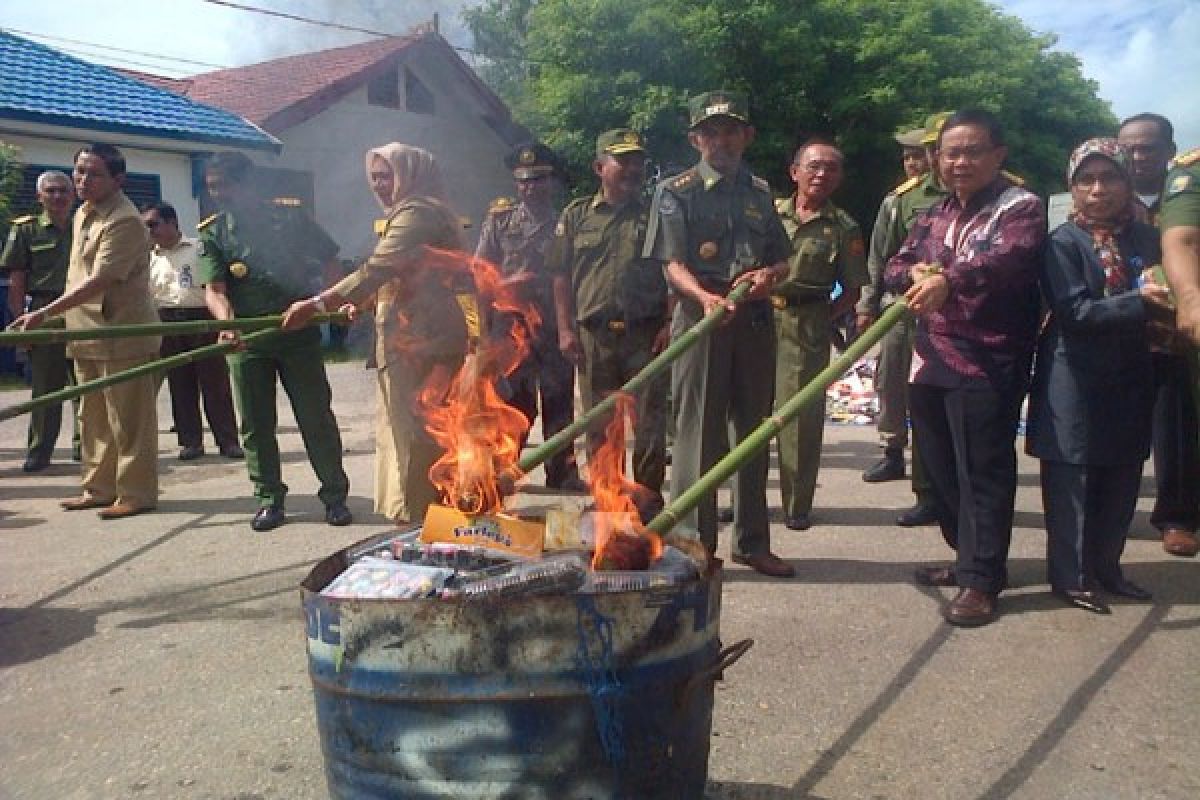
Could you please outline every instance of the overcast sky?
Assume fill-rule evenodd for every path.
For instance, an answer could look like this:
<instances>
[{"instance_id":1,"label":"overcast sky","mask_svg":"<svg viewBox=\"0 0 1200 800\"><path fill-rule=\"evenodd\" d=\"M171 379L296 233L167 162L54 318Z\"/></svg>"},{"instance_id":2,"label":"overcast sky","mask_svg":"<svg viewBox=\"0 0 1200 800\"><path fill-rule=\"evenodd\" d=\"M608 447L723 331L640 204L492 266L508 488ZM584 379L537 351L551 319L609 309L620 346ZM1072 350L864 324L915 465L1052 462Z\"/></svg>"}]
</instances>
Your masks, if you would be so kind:
<instances>
[{"instance_id":1,"label":"overcast sky","mask_svg":"<svg viewBox=\"0 0 1200 800\"><path fill-rule=\"evenodd\" d=\"M23 0L0 0L0 25L18 34L43 34L37 40L88 59L176 76L363 40L364 34L343 32L244 11L203 0L61 0L51 3ZM1004 0L995 4L1023 19L1034 31L1057 33L1060 47L1080 57L1086 75L1099 83L1101 95L1121 118L1147 109L1168 115L1175 124L1180 149L1200 146L1200 103L1196 103L1196 79L1200 72L1200 0ZM458 15L462 8L476 3L459 0L238 0L237 4L273 8L288 13L397 34L440 13L440 29L452 45L472 45Z\"/></svg>"}]
</instances>

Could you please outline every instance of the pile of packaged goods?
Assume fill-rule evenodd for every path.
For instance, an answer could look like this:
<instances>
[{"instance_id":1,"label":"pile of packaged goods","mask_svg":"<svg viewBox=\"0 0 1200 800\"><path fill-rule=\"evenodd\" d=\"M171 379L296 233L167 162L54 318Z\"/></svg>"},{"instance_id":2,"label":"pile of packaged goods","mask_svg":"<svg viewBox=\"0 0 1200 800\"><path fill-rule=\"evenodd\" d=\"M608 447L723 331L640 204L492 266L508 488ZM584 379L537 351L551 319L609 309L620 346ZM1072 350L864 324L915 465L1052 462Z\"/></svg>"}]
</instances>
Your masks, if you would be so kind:
<instances>
[{"instance_id":1,"label":"pile of packaged goods","mask_svg":"<svg viewBox=\"0 0 1200 800\"><path fill-rule=\"evenodd\" d=\"M879 415L879 402L875 390L876 359L864 359L859 361L828 389L826 396L826 415L831 422L843 424L858 425L872 424Z\"/></svg>"},{"instance_id":2,"label":"pile of packaged goods","mask_svg":"<svg viewBox=\"0 0 1200 800\"><path fill-rule=\"evenodd\" d=\"M692 547L689 539L676 540L682 547L663 542L657 555L645 562L646 569L592 569L593 553L585 548L544 552L533 558L502 549L473 545L421 541L420 528L370 541L348 552L349 566L320 593L326 596L347 599L397 599L436 598L472 600L553 594L624 592L671 586L693 580L708 569L708 559L702 547Z\"/></svg>"}]
</instances>

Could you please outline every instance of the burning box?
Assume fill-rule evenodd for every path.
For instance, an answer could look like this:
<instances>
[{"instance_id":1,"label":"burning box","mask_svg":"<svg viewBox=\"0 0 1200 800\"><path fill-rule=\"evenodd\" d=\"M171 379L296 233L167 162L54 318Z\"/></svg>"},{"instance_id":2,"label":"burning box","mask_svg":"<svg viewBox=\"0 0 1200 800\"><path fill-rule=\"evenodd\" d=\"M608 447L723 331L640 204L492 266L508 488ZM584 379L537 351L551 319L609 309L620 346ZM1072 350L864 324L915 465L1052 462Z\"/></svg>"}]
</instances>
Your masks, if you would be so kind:
<instances>
[{"instance_id":1,"label":"burning box","mask_svg":"<svg viewBox=\"0 0 1200 800\"><path fill-rule=\"evenodd\" d=\"M507 551L519 556L534 557L542 554L545 525L543 520L525 519L503 514L469 514L445 505L433 504L428 508L420 538L423 543L446 542Z\"/></svg>"}]
</instances>

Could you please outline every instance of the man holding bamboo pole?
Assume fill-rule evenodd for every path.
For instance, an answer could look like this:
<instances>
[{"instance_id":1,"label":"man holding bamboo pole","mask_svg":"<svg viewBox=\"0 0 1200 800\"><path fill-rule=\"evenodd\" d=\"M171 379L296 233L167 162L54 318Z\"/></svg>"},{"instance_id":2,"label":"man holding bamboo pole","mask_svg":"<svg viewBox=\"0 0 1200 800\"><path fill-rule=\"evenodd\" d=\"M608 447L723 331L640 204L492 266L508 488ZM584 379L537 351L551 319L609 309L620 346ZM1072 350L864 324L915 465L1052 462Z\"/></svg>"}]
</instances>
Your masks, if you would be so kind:
<instances>
[{"instance_id":1,"label":"man holding bamboo pole","mask_svg":"<svg viewBox=\"0 0 1200 800\"><path fill-rule=\"evenodd\" d=\"M139 213L121 189L126 173L125 159L118 149L109 144L91 144L77 152L74 168L75 190L83 204L75 213L70 260L64 294L50 303L16 318L11 327L17 330L32 330L61 313L68 329L90 329L119 324L157 323L158 317L149 287L149 240ZM153 375L145 375L82 396L79 416L83 463L83 495L61 504L68 511L98 508L101 519L119 519L155 508L157 501L157 422L155 400L157 381ZM66 347L80 382L87 382L130 369L157 358L161 340L159 335L129 338L73 341Z\"/></svg>"}]
</instances>

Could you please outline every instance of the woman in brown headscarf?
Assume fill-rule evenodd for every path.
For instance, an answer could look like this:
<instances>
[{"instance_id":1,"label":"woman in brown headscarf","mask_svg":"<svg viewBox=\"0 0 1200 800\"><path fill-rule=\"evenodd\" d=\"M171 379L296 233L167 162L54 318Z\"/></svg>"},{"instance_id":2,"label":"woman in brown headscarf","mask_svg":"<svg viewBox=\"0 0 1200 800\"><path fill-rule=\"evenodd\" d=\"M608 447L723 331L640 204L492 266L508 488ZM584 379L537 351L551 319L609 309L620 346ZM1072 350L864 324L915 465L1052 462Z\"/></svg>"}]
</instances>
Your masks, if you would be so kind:
<instances>
[{"instance_id":1,"label":"woman in brown headscarf","mask_svg":"<svg viewBox=\"0 0 1200 800\"><path fill-rule=\"evenodd\" d=\"M375 510L397 522L422 519L428 505L439 499L427 473L441 453L424 428L417 405L417 394L436 371L457 372L469 346L467 328L456 294L473 292L467 271L446 268L448 261L434 251L461 251L459 220L447 204L436 160L426 150L393 142L366 153L367 179L386 214L385 226L375 250L361 267L331 288L288 308L282 325L286 329L302 327L317 312L347 304L362 307L375 297L376 336L374 358L378 370L379 404L377 432Z\"/></svg>"}]
</instances>

